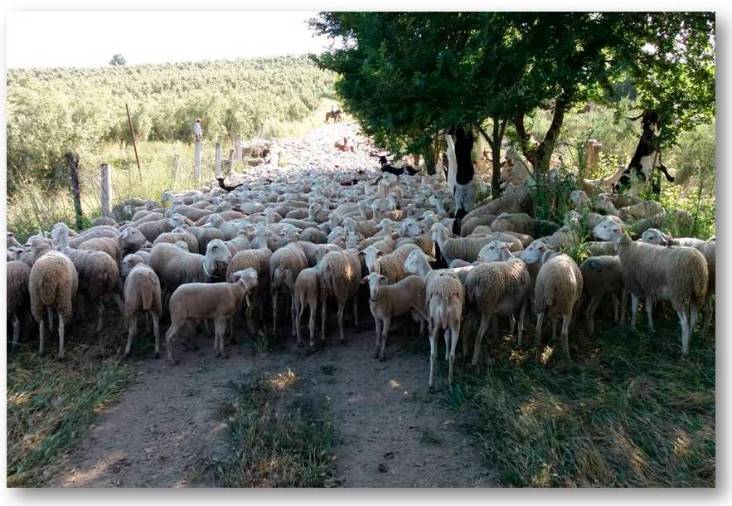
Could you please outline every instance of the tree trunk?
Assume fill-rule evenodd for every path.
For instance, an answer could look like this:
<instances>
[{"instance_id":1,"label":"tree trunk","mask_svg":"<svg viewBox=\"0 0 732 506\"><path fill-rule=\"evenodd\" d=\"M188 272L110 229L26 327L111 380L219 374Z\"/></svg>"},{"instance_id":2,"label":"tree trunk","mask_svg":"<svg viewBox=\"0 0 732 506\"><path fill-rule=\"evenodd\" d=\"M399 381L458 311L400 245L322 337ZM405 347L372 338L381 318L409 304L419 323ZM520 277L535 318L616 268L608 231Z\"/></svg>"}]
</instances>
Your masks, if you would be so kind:
<instances>
[{"instance_id":1,"label":"tree trunk","mask_svg":"<svg viewBox=\"0 0 732 506\"><path fill-rule=\"evenodd\" d=\"M524 155L531 163L533 167L535 180L539 183L544 180L544 175L548 171L550 160L554 150L563 122L567 106L563 100L557 100L555 106L552 121L543 139L538 146L535 147L530 145L530 135L527 131L524 123L525 113L519 113L514 120L515 125L520 147Z\"/></svg>"},{"instance_id":2,"label":"tree trunk","mask_svg":"<svg viewBox=\"0 0 732 506\"><path fill-rule=\"evenodd\" d=\"M431 145L424 150L422 154L422 159L424 160L425 170L428 175L435 175L435 161L434 150L431 142Z\"/></svg>"},{"instance_id":3,"label":"tree trunk","mask_svg":"<svg viewBox=\"0 0 732 506\"><path fill-rule=\"evenodd\" d=\"M455 128L453 134L455 138L454 143L454 156L456 164L455 186L453 192L455 203L455 212L453 226L453 233L460 234L461 223L462 219L474 206L476 193L473 179L474 177L474 167L472 157L472 151L474 140L472 129L461 126Z\"/></svg>"}]
</instances>

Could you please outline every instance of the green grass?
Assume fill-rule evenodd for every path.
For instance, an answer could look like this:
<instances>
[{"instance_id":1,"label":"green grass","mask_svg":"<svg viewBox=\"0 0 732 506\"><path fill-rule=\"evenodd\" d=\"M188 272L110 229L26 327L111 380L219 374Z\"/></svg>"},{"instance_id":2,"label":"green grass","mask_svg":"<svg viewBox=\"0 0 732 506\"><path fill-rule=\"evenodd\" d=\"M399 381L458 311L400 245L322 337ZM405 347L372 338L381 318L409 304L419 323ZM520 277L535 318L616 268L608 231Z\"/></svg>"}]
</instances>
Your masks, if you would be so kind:
<instances>
[{"instance_id":1,"label":"green grass","mask_svg":"<svg viewBox=\"0 0 732 506\"><path fill-rule=\"evenodd\" d=\"M75 344L72 339L67 345L67 358L63 361L56 360L52 339L51 353L41 357L36 354L37 336L8 358L7 391L7 482L9 487L37 487L46 485L53 476L63 454L81 440L102 409L116 399L133 378L132 368L119 359L116 349L107 341ZM70 329L75 333L78 327Z\"/></svg>"},{"instance_id":2,"label":"green grass","mask_svg":"<svg viewBox=\"0 0 732 506\"><path fill-rule=\"evenodd\" d=\"M200 476L210 473L214 486L235 487L335 487L335 462L331 450L334 440L333 427L328 404L324 401L300 397L285 399L286 394L296 388L299 380L290 370L268 376L261 376L245 384L233 385L233 399L222 404L218 410L219 416L225 420L230 430L231 444L234 449L234 457L225 463L209 463L207 472L198 471Z\"/></svg>"},{"instance_id":3,"label":"green grass","mask_svg":"<svg viewBox=\"0 0 732 506\"><path fill-rule=\"evenodd\" d=\"M715 348L712 338L692 340L690 355L684 359L680 355L678 323L669 317L665 320L657 319L657 334L652 336L624 329L604 321L597 339L576 337L585 327L573 327L570 337L575 364L567 364L551 357L547 365L537 364L528 350L519 350L509 341L494 342L487 347L494 358L488 370L479 374L467 372L460 373L451 392L445 388L445 400L454 409L477 420L472 427L487 467L497 469L501 486L513 487L713 487L715 483L716 449L715 442Z\"/></svg>"}]
</instances>

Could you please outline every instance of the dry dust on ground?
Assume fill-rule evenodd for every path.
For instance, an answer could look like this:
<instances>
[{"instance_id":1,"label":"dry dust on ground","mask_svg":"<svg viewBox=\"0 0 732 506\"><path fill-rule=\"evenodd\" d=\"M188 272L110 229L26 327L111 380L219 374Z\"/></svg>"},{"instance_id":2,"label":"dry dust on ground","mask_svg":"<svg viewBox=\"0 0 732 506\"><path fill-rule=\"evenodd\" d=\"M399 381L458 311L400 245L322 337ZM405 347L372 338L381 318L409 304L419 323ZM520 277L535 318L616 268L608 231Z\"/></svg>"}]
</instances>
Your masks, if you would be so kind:
<instances>
[{"instance_id":1,"label":"dry dust on ground","mask_svg":"<svg viewBox=\"0 0 732 506\"><path fill-rule=\"evenodd\" d=\"M439 395L427 392L428 355L414 350L419 340L394 333L387 348L388 359L382 363L373 358L373 330L363 330L347 333L347 344L339 344L333 335L324 348L309 356L288 336L275 352L255 353L251 338L243 338L241 344L227 346L229 358L215 358L212 337L197 335L198 351L179 343L176 350L177 366L160 359L137 359L133 364L137 372L136 381L122 396L119 402L105 411L79 446L66 455L59 474L51 485L65 487L162 487L215 486L195 471L202 463L226 459L234 450L228 446L228 431L215 412L232 394L229 385L243 382L257 374L269 375L291 370L298 379L298 388L290 395L326 399L330 406L335 435L336 483L346 487L461 487L488 486L493 483L460 416L442 402ZM448 388L442 383L437 390Z\"/></svg>"}]
</instances>

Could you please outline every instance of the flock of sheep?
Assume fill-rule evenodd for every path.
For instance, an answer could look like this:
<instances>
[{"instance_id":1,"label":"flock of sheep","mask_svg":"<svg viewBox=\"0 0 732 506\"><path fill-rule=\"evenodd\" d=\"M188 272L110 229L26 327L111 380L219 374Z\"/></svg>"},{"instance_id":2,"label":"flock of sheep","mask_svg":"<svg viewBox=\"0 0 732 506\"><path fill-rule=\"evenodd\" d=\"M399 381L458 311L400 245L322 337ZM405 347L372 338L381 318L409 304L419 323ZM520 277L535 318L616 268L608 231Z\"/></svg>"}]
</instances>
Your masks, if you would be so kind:
<instances>
[{"instance_id":1,"label":"flock of sheep","mask_svg":"<svg viewBox=\"0 0 732 506\"><path fill-rule=\"evenodd\" d=\"M439 335L444 335L451 382L458 344L462 340L462 354L477 366L481 358L481 344L494 318L507 316L512 336L517 325L517 345L521 347L527 311L536 314L535 353L541 356L543 320L561 321L561 352L570 359L569 326L578 324L579 306L586 307L588 331L595 332L595 313L606 295L612 296L615 320L624 321L627 293L632 297L631 325L635 326L639 302L643 301L651 331L653 304L667 300L680 317L683 354L687 354L699 311L704 308L703 334L709 329L713 312L715 240L674 239L654 227L662 224L665 212L657 203L623 195L571 193L575 207L561 226L538 220L525 212L530 206L530 181L508 180L502 196L476 207L463 219L460 234L453 234L452 199L447 182L441 176L379 174L375 171L303 167L287 171L267 164L245 175L242 185L229 192L215 186L181 194L165 193L161 203L131 199L115 207L115 218L98 218L91 228L77 233L59 222L50 233L33 236L23 246L8 234L8 317L13 326L13 346L18 344L21 322L28 307L40 331L39 353L43 353L47 334L57 320L58 358L63 357L66 327L76 318L85 318L83 310L96 305L99 331L103 325L104 298L115 299L129 327L125 353L130 354L139 314L147 314L152 321L156 356L160 353L160 320L167 311L171 323L165 335L167 358L174 362L172 342L190 322L213 322L215 351L222 354L228 329L235 339L234 319L245 319L249 334L267 323L277 335L283 301L288 304L291 329L299 345L305 345L301 329L307 308L309 347L325 342L329 305L336 308L339 340L344 341L344 312L349 307L357 326L359 303L366 300L375 322L376 358L385 359L388 335L394 318L411 317L431 342L429 384L433 389ZM581 241L581 226L589 227L597 240L584 245L594 255L579 265L562 250Z\"/></svg>"}]
</instances>

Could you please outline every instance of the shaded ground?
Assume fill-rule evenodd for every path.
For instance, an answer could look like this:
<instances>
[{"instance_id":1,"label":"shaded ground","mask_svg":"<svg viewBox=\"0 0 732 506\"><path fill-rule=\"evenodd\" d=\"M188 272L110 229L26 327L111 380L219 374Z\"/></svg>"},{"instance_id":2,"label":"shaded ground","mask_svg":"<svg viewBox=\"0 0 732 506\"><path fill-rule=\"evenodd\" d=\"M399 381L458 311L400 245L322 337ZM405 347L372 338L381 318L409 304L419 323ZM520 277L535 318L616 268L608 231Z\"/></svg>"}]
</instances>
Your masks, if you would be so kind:
<instances>
[{"instance_id":1,"label":"shaded ground","mask_svg":"<svg viewBox=\"0 0 732 506\"><path fill-rule=\"evenodd\" d=\"M216 415L217 406L230 396L227 384L241 382L256 374L273 375L290 369L299 380L299 387L290 395L329 399L335 434L336 482L347 487L420 487L443 486L464 487L488 485L492 482L484 473L480 457L466 432L460 429L463 422L436 396L427 393L427 355L414 349L421 340L395 336L389 346L390 357L385 363L372 359L372 331L353 332L345 345L330 343L314 355L306 356L289 338L284 348L271 353L255 353L249 337L242 344L229 346L230 358L218 359L214 357L212 338L197 336L198 351L186 351L178 345L179 365L172 366L161 360L147 359L136 362L137 380L116 405L105 412L83 442L68 456L61 468L66 470L51 483L56 486L87 487L119 486L128 487L171 487L190 486L194 476L198 486L212 486L197 470L202 463L226 459L230 452L226 427Z\"/></svg>"}]
</instances>

